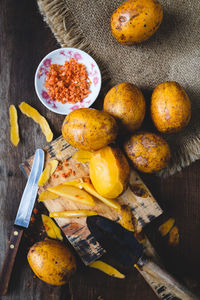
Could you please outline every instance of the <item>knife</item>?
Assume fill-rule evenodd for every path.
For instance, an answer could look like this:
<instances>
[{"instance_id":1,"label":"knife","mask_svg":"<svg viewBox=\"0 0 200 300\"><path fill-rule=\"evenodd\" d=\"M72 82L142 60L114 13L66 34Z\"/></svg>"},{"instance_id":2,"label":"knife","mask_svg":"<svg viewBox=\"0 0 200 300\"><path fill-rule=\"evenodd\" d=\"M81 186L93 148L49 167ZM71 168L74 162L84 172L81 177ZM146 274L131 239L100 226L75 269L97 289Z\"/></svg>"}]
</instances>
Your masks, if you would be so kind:
<instances>
[{"instance_id":1,"label":"knife","mask_svg":"<svg viewBox=\"0 0 200 300\"><path fill-rule=\"evenodd\" d=\"M150 258L145 255L143 251L144 249L142 244L138 242L134 236L133 232L127 230L119 224L104 217L98 215L96 216L91 216L87 218L87 224L89 229L91 233L97 240L104 249L119 263L124 266L133 266L137 269L154 291L159 298L165 300L196 300L200 298L193 294L185 287L174 278L164 269L159 266Z\"/></svg>"},{"instance_id":2,"label":"knife","mask_svg":"<svg viewBox=\"0 0 200 300\"><path fill-rule=\"evenodd\" d=\"M0 277L0 295L2 296L6 294L7 292L10 279L13 267L18 249L23 232L25 228L28 228L38 190L38 182L43 169L44 163L44 151L41 149L37 149L35 153L34 162L26 185L24 190L18 210L12 231L10 237L8 248L4 261Z\"/></svg>"}]
</instances>

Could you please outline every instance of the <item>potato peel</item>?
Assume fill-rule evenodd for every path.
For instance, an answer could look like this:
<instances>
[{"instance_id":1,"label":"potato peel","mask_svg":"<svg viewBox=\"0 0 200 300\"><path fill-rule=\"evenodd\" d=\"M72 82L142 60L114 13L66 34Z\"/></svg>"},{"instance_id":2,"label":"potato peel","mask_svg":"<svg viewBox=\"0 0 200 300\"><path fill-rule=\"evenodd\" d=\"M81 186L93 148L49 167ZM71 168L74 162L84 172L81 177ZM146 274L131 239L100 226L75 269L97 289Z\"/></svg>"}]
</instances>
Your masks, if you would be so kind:
<instances>
[{"instance_id":1,"label":"potato peel","mask_svg":"<svg viewBox=\"0 0 200 300\"><path fill-rule=\"evenodd\" d=\"M81 189L82 188L82 184L83 182L82 178L79 178L77 179L63 182L63 185L66 185L73 186L77 187Z\"/></svg>"},{"instance_id":2,"label":"potato peel","mask_svg":"<svg viewBox=\"0 0 200 300\"><path fill-rule=\"evenodd\" d=\"M168 219L168 220L161 225L160 226L158 229L161 235L162 236L166 236L174 225L175 221L175 219L171 218Z\"/></svg>"},{"instance_id":3,"label":"potato peel","mask_svg":"<svg viewBox=\"0 0 200 300\"><path fill-rule=\"evenodd\" d=\"M85 182L81 183L82 188L92 195L97 198L108 206L118 211L122 210L121 209L121 206L117 201L113 199L109 199L105 198L99 194L97 193L95 189L91 183L90 183Z\"/></svg>"},{"instance_id":4,"label":"potato peel","mask_svg":"<svg viewBox=\"0 0 200 300\"><path fill-rule=\"evenodd\" d=\"M137 231L137 220L133 215L131 210L130 207L129 207L125 205L124 204L121 208L121 219L120 224L126 229L133 232Z\"/></svg>"},{"instance_id":5,"label":"potato peel","mask_svg":"<svg viewBox=\"0 0 200 300\"><path fill-rule=\"evenodd\" d=\"M47 200L51 200L55 199L59 197L58 195L47 190L45 191L40 193L38 200L38 202L47 201Z\"/></svg>"},{"instance_id":6,"label":"potato peel","mask_svg":"<svg viewBox=\"0 0 200 300\"><path fill-rule=\"evenodd\" d=\"M62 211L56 212L52 212L48 215L52 218L63 218L80 217L85 217L90 216L97 215L97 212L88 210L72 210L70 211Z\"/></svg>"},{"instance_id":7,"label":"potato peel","mask_svg":"<svg viewBox=\"0 0 200 300\"><path fill-rule=\"evenodd\" d=\"M46 167L43 171L38 182L39 187L40 186L43 186L49 179L51 176L55 171L58 165L58 161L56 160L53 160L49 161Z\"/></svg>"},{"instance_id":8,"label":"potato peel","mask_svg":"<svg viewBox=\"0 0 200 300\"><path fill-rule=\"evenodd\" d=\"M92 156L92 152L84 150L79 150L73 154L72 158L77 161L82 163L86 163L89 162Z\"/></svg>"},{"instance_id":9,"label":"potato peel","mask_svg":"<svg viewBox=\"0 0 200 300\"><path fill-rule=\"evenodd\" d=\"M57 239L61 241L63 240L63 236L62 236L60 228L59 228L51 218L43 214L41 215L42 219L43 225L46 231L48 237L55 239Z\"/></svg>"},{"instance_id":10,"label":"potato peel","mask_svg":"<svg viewBox=\"0 0 200 300\"><path fill-rule=\"evenodd\" d=\"M17 111L14 105L10 105L9 109L10 121L10 140L14 146L17 146L20 140L19 136L19 132L18 121Z\"/></svg>"},{"instance_id":11,"label":"potato peel","mask_svg":"<svg viewBox=\"0 0 200 300\"><path fill-rule=\"evenodd\" d=\"M94 206L95 204L94 200L92 196L86 192L78 188L79 187L64 185L65 184L61 184L56 186L48 188L48 192L49 191L58 195L59 196L66 198L72 201L79 202L79 203L91 206Z\"/></svg>"},{"instance_id":12,"label":"potato peel","mask_svg":"<svg viewBox=\"0 0 200 300\"><path fill-rule=\"evenodd\" d=\"M169 245L175 247L179 244L179 237L180 239L179 235L179 231L177 226L174 226L171 230L169 234Z\"/></svg>"},{"instance_id":13,"label":"potato peel","mask_svg":"<svg viewBox=\"0 0 200 300\"><path fill-rule=\"evenodd\" d=\"M110 276L121 279L125 278L125 275L121 273L116 269L108 264L100 260L98 260L94 262L89 265L89 267L97 269L105 273Z\"/></svg>"},{"instance_id":14,"label":"potato peel","mask_svg":"<svg viewBox=\"0 0 200 300\"><path fill-rule=\"evenodd\" d=\"M22 113L31 118L37 123L40 125L42 131L46 138L47 142L51 142L53 138L53 134L46 119L34 108L25 102L21 102L21 103L19 106L20 109Z\"/></svg>"}]
</instances>

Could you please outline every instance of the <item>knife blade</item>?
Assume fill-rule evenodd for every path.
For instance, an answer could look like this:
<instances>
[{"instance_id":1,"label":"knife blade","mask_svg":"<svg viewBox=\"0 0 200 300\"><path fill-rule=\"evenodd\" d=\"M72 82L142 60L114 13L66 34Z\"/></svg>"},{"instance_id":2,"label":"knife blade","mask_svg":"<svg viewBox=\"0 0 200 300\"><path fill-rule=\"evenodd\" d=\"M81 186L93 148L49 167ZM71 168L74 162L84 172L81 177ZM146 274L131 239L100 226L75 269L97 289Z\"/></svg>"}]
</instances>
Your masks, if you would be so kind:
<instances>
[{"instance_id":1,"label":"knife blade","mask_svg":"<svg viewBox=\"0 0 200 300\"><path fill-rule=\"evenodd\" d=\"M38 188L38 182L43 169L44 163L44 152L41 148L36 150L32 168L22 196L14 224L10 237L8 249L5 257L0 277L0 295L2 296L6 294L7 292L10 279L13 267L18 249L24 229L28 227L37 194Z\"/></svg>"},{"instance_id":2,"label":"knife blade","mask_svg":"<svg viewBox=\"0 0 200 300\"><path fill-rule=\"evenodd\" d=\"M44 163L44 151L41 149L37 149L35 155L33 165L26 185L24 190L18 210L14 224L22 227L27 228L29 224L32 211L35 201L37 195L38 187L38 182L43 169Z\"/></svg>"},{"instance_id":3,"label":"knife blade","mask_svg":"<svg viewBox=\"0 0 200 300\"><path fill-rule=\"evenodd\" d=\"M104 249L119 263L124 266L136 267L136 268L144 278L154 291L158 297L164 300L197 300L198 298L185 287L174 278L164 269L159 266L143 253L143 245L139 243L134 236L133 232L129 231L124 228L119 224L102 216L97 215L95 216L91 216L87 218L87 225L91 233L97 240Z\"/></svg>"}]
</instances>

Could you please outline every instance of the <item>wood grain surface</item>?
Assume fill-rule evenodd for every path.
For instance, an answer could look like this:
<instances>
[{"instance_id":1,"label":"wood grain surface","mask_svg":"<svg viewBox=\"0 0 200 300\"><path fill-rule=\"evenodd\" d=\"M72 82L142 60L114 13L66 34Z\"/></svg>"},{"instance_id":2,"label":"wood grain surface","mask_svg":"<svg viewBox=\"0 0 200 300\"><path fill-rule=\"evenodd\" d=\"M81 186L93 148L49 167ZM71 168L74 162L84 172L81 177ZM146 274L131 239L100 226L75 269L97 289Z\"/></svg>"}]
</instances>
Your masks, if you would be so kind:
<instances>
[{"instance_id":1,"label":"wood grain surface","mask_svg":"<svg viewBox=\"0 0 200 300\"><path fill-rule=\"evenodd\" d=\"M131 169L129 184L128 188L116 199L121 205L128 206L137 220L137 232L139 232L150 222L162 214L163 212L161 208L135 170ZM65 141L63 137L61 136L52 142L45 149L45 163L44 167L46 167L51 160L54 159L58 160L60 165L60 171L56 171L56 179L53 175L45 185L39 188L38 194L45 191L50 187L59 185L67 181L75 180L84 177L88 178L89 172L89 168L88 163L79 163L71 157L77 150ZM92 237L86 223L86 218L55 218L57 224L61 227L63 232L76 251L86 266L98 259L103 255L104 251L94 237ZM95 199L95 205L92 207L69 200L64 197L57 197L56 199L52 199L43 202L49 212L68 210L76 210L87 209L94 211L103 216L112 220L120 222L121 218L121 213L112 208L109 207L97 199ZM30 175L30 171L32 166L34 157L32 157L26 160L20 167L27 177ZM71 170L71 174L66 178L62 176L67 170ZM67 161L67 167L65 165Z\"/></svg>"},{"instance_id":2,"label":"wood grain surface","mask_svg":"<svg viewBox=\"0 0 200 300\"><path fill-rule=\"evenodd\" d=\"M35 93L33 81L36 68L42 58L49 52L59 47L50 31L43 22L34 0L25 1L3 0L0 3L0 117L1 122L0 133L0 234L0 268L6 252L8 239L26 181L24 176L19 169L19 164L34 153L35 149L46 145L45 138L42 134L39 127L31 120L19 113L19 121L21 142L17 148L13 147L9 140L9 128L8 109L10 104L18 105L22 101L26 101L40 111L48 120L56 138L60 135L60 129L64 116L53 114L40 104ZM146 229L146 231L168 269L178 277L186 282L191 289L200 295L200 241L199 237L200 225L200 204L199 200L200 190L200 162L198 161L179 173L166 179L162 179L152 175L141 175L143 179L163 209L175 218L180 231L180 245L176 248L170 248L166 242L157 238L156 222ZM126 300L130 299L141 300L152 300L157 299L153 292L136 270L129 271L125 280L119 280L108 277L99 271L87 268L79 262L79 270L68 285L59 288L51 287L34 277L28 265L26 258L27 249L26 236L24 236L17 256L9 291L3 299L16 300L28 299L33 300L55 300L59 299L68 300Z\"/></svg>"}]
</instances>

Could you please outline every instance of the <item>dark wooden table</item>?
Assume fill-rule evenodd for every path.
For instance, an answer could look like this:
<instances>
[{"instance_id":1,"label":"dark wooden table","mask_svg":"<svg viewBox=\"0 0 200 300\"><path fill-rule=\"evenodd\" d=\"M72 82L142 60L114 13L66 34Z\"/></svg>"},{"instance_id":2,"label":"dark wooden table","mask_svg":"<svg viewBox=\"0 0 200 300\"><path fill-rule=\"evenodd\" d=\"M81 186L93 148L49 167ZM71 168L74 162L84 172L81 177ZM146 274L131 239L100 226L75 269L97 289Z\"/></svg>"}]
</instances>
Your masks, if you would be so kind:
<instances>
[{"instance_id":1,"label":"dark wooden table","mask_svg":"<svg viewBox=\"0 0 200 300\"><path fill-rule=\"evenodd\" d=\"M34 73L39 62L47 53L59 47L54 37L40 15L35 0L22 0L18 1L10 0L0 0L0 7L0 94L1 100L0 117L1 127L0 140L0 225L0 266L4 257L9 235L26 181L18 166L38 148L46 144L45 139L37 125L31 120L19 113L19 121L21 142L17 148L13 147L9 139L9 116L8 111L10 103L17 105L22 101L26 101L40 111L48 120L54 132L55 137L59 136L63 117L50 112L38 101L34 88ZM178 247L171 250L167 247L160 247L157 243L153 232L152 240L168 269L181 279L186 281L189 287L200 295L200 240L199 236L200 228L200 183L199 161L179 173L167 179L163 179L150 175L142 176L163 209L175 218L180 231L180 243ZM136 270L131 271L125 280L113 279L98 271L87 268L81 267L69 284L60 288L51 287L34 277L32 272L27 263L26 256L25 242L22 242L17 258L12 277L9 292L5 299L25 300L48 299L95 300L99 299L110 300L132 299L139 300L152 300L157 298Z\"/></svg>"}]
</instances>

